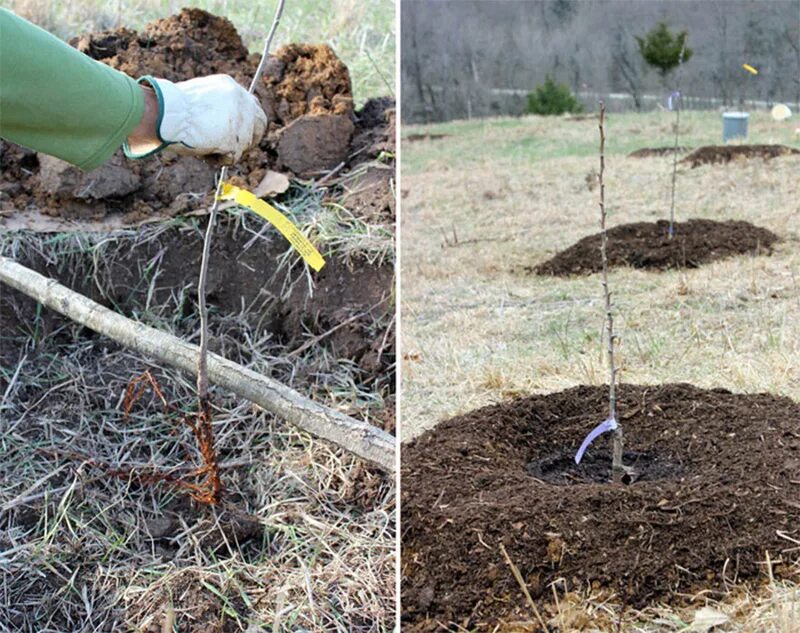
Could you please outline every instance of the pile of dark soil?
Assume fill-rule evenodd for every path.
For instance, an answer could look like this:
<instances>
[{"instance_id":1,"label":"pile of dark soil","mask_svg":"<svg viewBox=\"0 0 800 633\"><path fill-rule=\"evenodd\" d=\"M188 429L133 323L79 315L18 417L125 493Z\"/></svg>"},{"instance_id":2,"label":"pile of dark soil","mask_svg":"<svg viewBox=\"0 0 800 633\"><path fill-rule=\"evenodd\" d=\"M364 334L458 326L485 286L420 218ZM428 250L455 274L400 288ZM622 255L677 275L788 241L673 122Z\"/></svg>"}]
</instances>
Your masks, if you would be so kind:
<instances>
[{"instance_id":1,"label":"pile of dark soil","mask_svg":"<svg viewBox=\"0 0 800 633\"><path fill-rule=\"evenodd\" d=\"M447 134L410 134L406 136L403 139L409 142L415 142L433 140L439 140L447 137Z\"/></svg>"},{"instance_id":2,"label":"pile of dark soil","mask_svg":"<svg viewBox=\"0 0 800 633\"><path fill-rule=\"evenodd\" d=\"M657 157L666 155L670 155L675 151L675 147L655 147L653 148L642 148L630 153L628 156L634 158L638 158ZM676 149L680 154L687 151L691 148L680 146Z\"/></svg>"},{"instance_id":3,"label":"pile of dark soil","mask_svg":"<svg viewBox=\"0 0 800 633\"><path fill-rule=\"evenodd\" d=\"M760 158L767 160L782 156L800 154L800 150L782 145L735 145L707 146L699 148L680 161L690 163L692 168L705 164L721 164L730 162L734 160L744 160L752 158Z\"/></svg>"},{"instance_id":4,"label":"pile of dark soil","mask_svg":"<svg viewBox=\"0 0 800 633\"><path fill-rule=\"evenodd\" d=\"M447 420L403 447L402 471L403 579L402 600L404 631L437 631L440 622L458 630L482 630L502 620L532 619L524 598L499 548L502 543L524 578L533 598L542 606L553 600L550 584L558 578L557 591L614 591L619 601L639 608L657 599L675 603L701 590L725 592L725 583L755 579L764 572L760 563L768 550L777 574L789 574L789 566L800 557L796 545L800 532L800 405L790 399L767 394L739 395L720 389L704 390L684 383L652 386L621 385L619 413L625 428L627 463L639 471L639 478L629 485L615 486L598 480L597 474L610 474L606 456L611 452L608 434L595 442L579 468L571 459L587 432L607 415L607 387L580 386L562 392L517 399Z\"/></svg>"},{"instance_id":5,"label":"pile of dark soil","mask_svg":"<svg viewBox=\"0 0 800 633\"><path fill-rule=\"evenodd\" d=\"M246 187L255 188L269 169L312 178L340 166L340 176L388 151L392 160L394 149L394 101L381 98L354 113L349 71L327 45L289 44L272 54L256 91L269 120L269 129L259 147L250 150L229 173ZM66 218L99 219L114 213L122 213L127 225L157 216L173 216L202 209L210 205L216 166L195 158L164 154L138 161L127 161L120 150L107 164L87 174L59 160L1 141L2 171L0 178L0 211L33 211ZM228 73L247 88L258 64L260 54L249 54L231 22L198 9L184 9L177 15L148 24L141 33L125 29L82 35L70 43L90 56L136 78L146 74L177 81L217 73ZM385 177L382 187L391 190L390 176ZM375 142L376 137L383 138L383 146ZM359 208L350 208L358 216Z\"/></svg>"},{"instance_id":6,"label":"pile of dark soil","mask_svg":"<svg viewBox=\"0 0 800 633\"><path fill-rule=\"evenodd\" d=\"M772 232L743 221L717 221L701 219L691 219L685 222L676 222L674 226L675 234L671 240L668 236L669 223L665 220L624 224L607 229L609 267L629 266L634 268L664 270L674 268L694 268L706 263L736 255L772 253L772 245L780 239ZM552 275L563 276L589 274L603 270L600 256L601 232L584 238L547 261L527 270L540 275Z\"/></svg>"}]
</instances>

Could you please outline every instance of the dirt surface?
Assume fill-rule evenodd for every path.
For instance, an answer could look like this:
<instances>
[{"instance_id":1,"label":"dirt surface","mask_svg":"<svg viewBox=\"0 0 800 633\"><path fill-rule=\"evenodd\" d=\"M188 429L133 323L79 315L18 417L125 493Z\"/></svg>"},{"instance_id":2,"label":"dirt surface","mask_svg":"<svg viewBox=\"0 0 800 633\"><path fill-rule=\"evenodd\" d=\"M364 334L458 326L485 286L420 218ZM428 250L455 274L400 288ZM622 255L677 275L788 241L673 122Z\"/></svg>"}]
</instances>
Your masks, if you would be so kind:
<instances>
[{"instance_id":1,"label":"dirt surface","mask_svg":"<svg viewBox=\"0 0 800 633\"><path fill-rule=\"evenodd\" d=\"M499 621L532 619L525 600L499 548L501 542L522 574L534 600L545 610L553 598L550 583L563 578L555 587L559 591L615 592L617 601L639 608L657 599L676 604L704 589L710 598L725 590L725 582L754 580L763 575L764 551L768 550L779 576L800 557L795 544L800 535L800 405L789 399L766 394L738 395L721 389L704 390L684 383L649 386L621 385L618 411L625 430L627 463L640 471L639 480L619 487L597 481L599 472L608 474L609 436L595 440L580 468L571 459L584 437L607 414L607 387L581 386L557 393L521 398L449 419L403 447L402 471L403 579L402 600L404 631L457 630L489 630Z\"/></svg>"},{"instance_id":2,"label":"dirt surface","mask_svg":"<svg viewBox=\"0 0 800 633\"><path fill-rule=\"evenodd\" d=\"M773 244L780 239L767 229L757 227L745 221L717 221L701 219L691 219L685 222L675 222L675 236L671 240L668 235L669 223L665 220L624 224L607 229L609 267L628 266L636 268L662 270L674 268L694 268L706 263L736 255L771 253ZM540 275L552 275L563 276L589 274L602 270L602 262L599 253L602 235L598 233L584 238L547 261L527 270Z\"/></svg>"},{"instance_id":3,"label":"dirt surface","mask_svg":"<svg viewBox=\"0 0 800 633\"><path fill-rule=\"evenodd\" d=\"M800 150L782 145L762 145L736 145L706 146L697 149L688 156L681 160L681 162L690 163L692 168L707 164L722 164L737 160L745 160L753 158L759 158L766 160L787 155L800 154Z\"/></svg>"},{"instance_id":4,"label":"dirt surface","mask_svg":"<svg viewBox=\"0 0 800 633\"><path fill-rule=\"evenodd\" d=\"M377 99L380 106L376 117L374 104L367 103L361 112L354 112L349 71L328 45L292 44L280 47L270 59L255 91L269 119L269 130L257 148L251 149L229 173L242 179L244 185L254 189L268 169L314 178L338 167L340 177L365 160L375 158L379 152L368 153L355 137L364 134L364 121L370 121L379 137L382 133L394 153L394 101ZM167 152L139 161L126 160L120 151L105 165L87 174L57 159L53 159L0 140L0 218L16 213L41 214L70 219L96 220L119 214L127 226L159 216L174 216L197 211L210 205L216 166L192 157L178 157ZM259 54L249 54L232 24L225 18L214 16L199 9L184 9L178 14L149 24L139 33L126 29L82 35L71 40L72 45L92 57L135 78L147 75L179 81L215 73L228 73L247 88L259 62Z\"/></svg>"},{"instance_id":5,"label":"dirt surface","mask_svg":"<svg viewBox=\"0 0 800 633\"><path fill-rule=\"evenodd\" d=\"M662 156L671 154L675 151L675 147L655 147L651 148L642 148L630 153L628 156L634 158L642 158ZM680 146L676 149L680 154L687 151L691 148Z\"/></svg>"}]
</instances>

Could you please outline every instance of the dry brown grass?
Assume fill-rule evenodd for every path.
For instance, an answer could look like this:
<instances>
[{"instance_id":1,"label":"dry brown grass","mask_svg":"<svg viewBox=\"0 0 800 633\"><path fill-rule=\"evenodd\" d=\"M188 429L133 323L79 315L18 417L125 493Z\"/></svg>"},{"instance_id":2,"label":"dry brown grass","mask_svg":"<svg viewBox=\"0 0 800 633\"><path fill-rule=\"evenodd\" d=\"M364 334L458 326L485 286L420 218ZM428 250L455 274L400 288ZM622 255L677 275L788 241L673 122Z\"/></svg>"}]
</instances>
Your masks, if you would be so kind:
<instances>
[{"instance_id":1,"label":"dry brown grass","mask_svg":"<svg viewBox=\"0 0 800 633\"><path fill-rule=\"evenodd\" d=\"M174 616L174 631L328 631L373 633L393 629L395 605L395 500L393 479L220 389L213 389L214 429L225 494L219 506L201 507L167 483L143 484L135 473L161 472L182 478L203 462L182 414L196 409L194 380L180 372L151 367L170 409L148 391L125 413L125 394L129 381L149 366L146 359L79 327L36 310L32 302L21 306L11 328L4 322L0 335L6 344L14 337L18 358L0 372L0 631L43 633L90 631L161 631L164 621ZM293 357L244 306L240 314L212 314L211 333L221 354L343 410L375 421L390 390L387 379L368 378L356 365L316 345ZM107 274L112 259L159 235L164 225L108 234L0 234L0 252L26 262L38 252L61 269L96 281L110 297L115 295L114 279ZM160 279L160 259L139 261L141 319L158 328L191 339L197 331L197 317L180 309L192 287L176 287L170 301L150 302ZM114 476L103 464L132 473L127 477Z\"/></svg>"},{"instance_id":2,"label":"dry brown grass","mask_svg":"<svg viewBox=\"0 0 800 633\"><path fill-rule=\"evenodd\" d=\"M603 384L607 378L602 340L603 298L599 275L566 279L537 277L524 271L598 229L597 192L587 175L598 168L596 123L531 117L408 128L407 133L447 133L446 139L403 144L401 276L402 362L401 436L406 441L446 418L519 394L554 391L578 384ZM772 256L730 258L695 270L660 272L612 269L609 280L616 297L623 383L684 382L742 392L767 391L800 399L800 236L800 157L764 162L760 160L693 169L679 166L675 218L744 219L773 231L783 239ZM669 145L669 120L657 114L609 115L606 180L610 225L668 217L671 156L634 160L626 154L638 147ZM800 630L800 600L797 584L772 582L754 593L733 586L726 602L715 607L732 617L720 631L794 633ZM615 631L620 609L614 603L577 595L562 611L560 631ZM687 631L695 612L654 607L643 614L626 612L622 632ZM687 113L684 144L718 144L718 113ZM777 124L761 112L751 117L750 142L792 143L792 126ZM512 624L507 630L533 630L531 622Z\"/></svg>"},{"instance_id":3,"label":"dry brown grass","mask_svg":"<svg viewBox=\"0 0 800 633\"><path fill-rule=\"evenodd\" d=\"M585 177L596 166L597 157L569 155L577 136L596 138L596 127L590 122L547 122L554 147L563 132L563 156L533 162L507 154L505 158L477 160L477 155L494 153L490 146L544 132L542 119L523 119L492 134L492 121L481 131L470 128L462 139L455 135L435 142L404 144L402 237L403 399L403 439L408 439L442 419L517 393L547 392L578 384L601 384L606 377L600 337L603 324L599 275L562 280L537 277L524 271L597 229L597 193L588 188ZM706 387L723 387L742 392L770 391L800 398L800 320L794 318L800 305L800 212L799 157L679 170L676 218L744 219L773 230L783 239L772 256L732 258L693 270L658 273L629 269L612 271L610 281L617 297L623 381L644 383L685 381ZM607 159L607 199L611 224L664 218L668 214L670 158L633 159L614 152ZM611 133L630 134L630 128L640 129L640 145L647 145L647 120L610 115ZM755 116L752 141L773 135L774 122ZM453 229L460 243L452 246ZM423 158L414 157L419 145Z\"/></svg>"}]
</instances>

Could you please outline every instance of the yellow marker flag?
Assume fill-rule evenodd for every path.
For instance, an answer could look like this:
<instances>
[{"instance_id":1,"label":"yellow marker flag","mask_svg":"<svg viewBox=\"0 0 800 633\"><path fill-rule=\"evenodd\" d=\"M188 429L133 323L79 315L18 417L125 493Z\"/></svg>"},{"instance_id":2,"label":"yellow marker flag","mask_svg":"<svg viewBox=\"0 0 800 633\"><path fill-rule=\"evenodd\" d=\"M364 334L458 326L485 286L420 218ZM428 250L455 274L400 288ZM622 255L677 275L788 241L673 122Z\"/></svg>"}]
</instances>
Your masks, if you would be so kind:
<instances>
[{"instance_id":1,"label":"yellow marker flag","mask_svg":"<svg viewBox=\"0 0 800 633\"><path fill-rule=\"evenodd\" d=\"M758 70L752 66L746 63L742 65L744 69L753 74L756 75L758 74Z\"/></svg>"},{"instance_id":2,"label":"yellow marker flag","mask_svg":"<svg viewBox=\"0 0 800 633\"><path fill-rule=\"evenodd\" d=\"M240 205L246 207L266 220L276 227L279 231L290 243L308 265L318 272L325 264L323 257L299 229L286 217L276 209L250 192L224 182L220 199L233 200Z\"/></svg>"}]
</instances>

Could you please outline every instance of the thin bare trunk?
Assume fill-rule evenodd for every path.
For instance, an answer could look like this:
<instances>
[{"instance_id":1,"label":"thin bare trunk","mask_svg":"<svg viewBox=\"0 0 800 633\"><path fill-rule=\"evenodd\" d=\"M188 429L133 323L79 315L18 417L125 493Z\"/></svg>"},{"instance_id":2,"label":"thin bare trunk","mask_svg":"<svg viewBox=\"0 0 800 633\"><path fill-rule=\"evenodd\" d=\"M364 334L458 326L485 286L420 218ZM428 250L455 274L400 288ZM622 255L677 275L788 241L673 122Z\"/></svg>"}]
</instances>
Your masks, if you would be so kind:
<instances>
[{"instance_id":1,"label":"thin bare trunk","mask_svg":"<svg viewBox=\"0 0 800 633\"><path fill-rule=\"evenodd\" d=\"M609 419L616 421L616 381L617 369L615 365L614 352L615 337L613 327L613 317L611 297L608 281L608 264L606 223L607 215L605 205L604 171L605 165L604 155L605 145L605 133L604 129L605 115L605 104L601 100L599 125L600 137L600 161L599 184L600 193L601 229L602 283L604 291L608 347L607 352L610 376L609 387ZM612 480L616 483L621 483L624 472L622 461L623 453L623 429L618 423L613 433Z\"/></svg>"},{"instance_id":2,"label":"thin bare trunk","mask_svg":"<svg viewBox=\"0 0 800 633\"><path fill-rule=\"evenodd\" d=\"M673 153L673 165L671 185L671 194L670 217L668 235L669 239L672 239L674 235L674 219L675 199L679 136L680 114L682 108L683 96L680 91L680 74L684 56L685 46L681 50L679 57L679 62L676 74L676 91L673 93L676 97L676 112L674 142Z\"/></svg>"},{"instance_id":3,"label":"thin bare trunk","mask_svg":"<svg viewBox=\"0 0 800 633\"><path fill-rule=\"evenodd\" d=\"M198 304L200 316L200 344L197 360L197 391L199 407L196 420L196 424L205 441L203 453L213 486L208 495L209 503L216 503L222 490L218 471L212 422L212 411L208 393L208 340L209 336L208 325L208 310L206 302L206 290L212 237L218 211L221 192L227 173L227 166L223 166L220 170L216 187L215 196L210 212L204 240L198 286ZM283 11L284 0L279 0L271 28L267 37L261 59L249 88L249 93L253 94L258 81L267 62L269 48Z\"/></svg>"},{"instance_id":4,"label":"thin bare trunk","mask_svg":"<svg viewBox=\"0 0 800 633\"><path fill-rule=\"evenodd\" d=\"M316 436L329 441L389 472L394 472L395 438L382 430L313 401L278 382L213 353L207 355L208 380L269 411L292 424ZM178 338L127 318L5 257L0 256L0 281L33 298L42 304L93 330L164 364L189 372L197 371L198 347L185 342Z\"/></svg>"},{"instance_id":5,"label":"thin bare trunk","mask_svg":"<svg viewBox=\"0 0 800 633\"><path fill-rule=\"evenodd\" d=\"M198 286L198 303L201 325L200 345L197 366L197 391L201 412L206 411L208 407L208 387L207 366L208 344L208 313L206 301L206 291L211 243L223 184L227 175L227 166L223 166L220 171L216 188L214 200L210 211L208 224L205 232ZM282 16L285 0L279 0L270 30L266 39L260 62L250 84L248 92L252 95L268 60L269 48Z\"/></svg>"}]
</instances>

